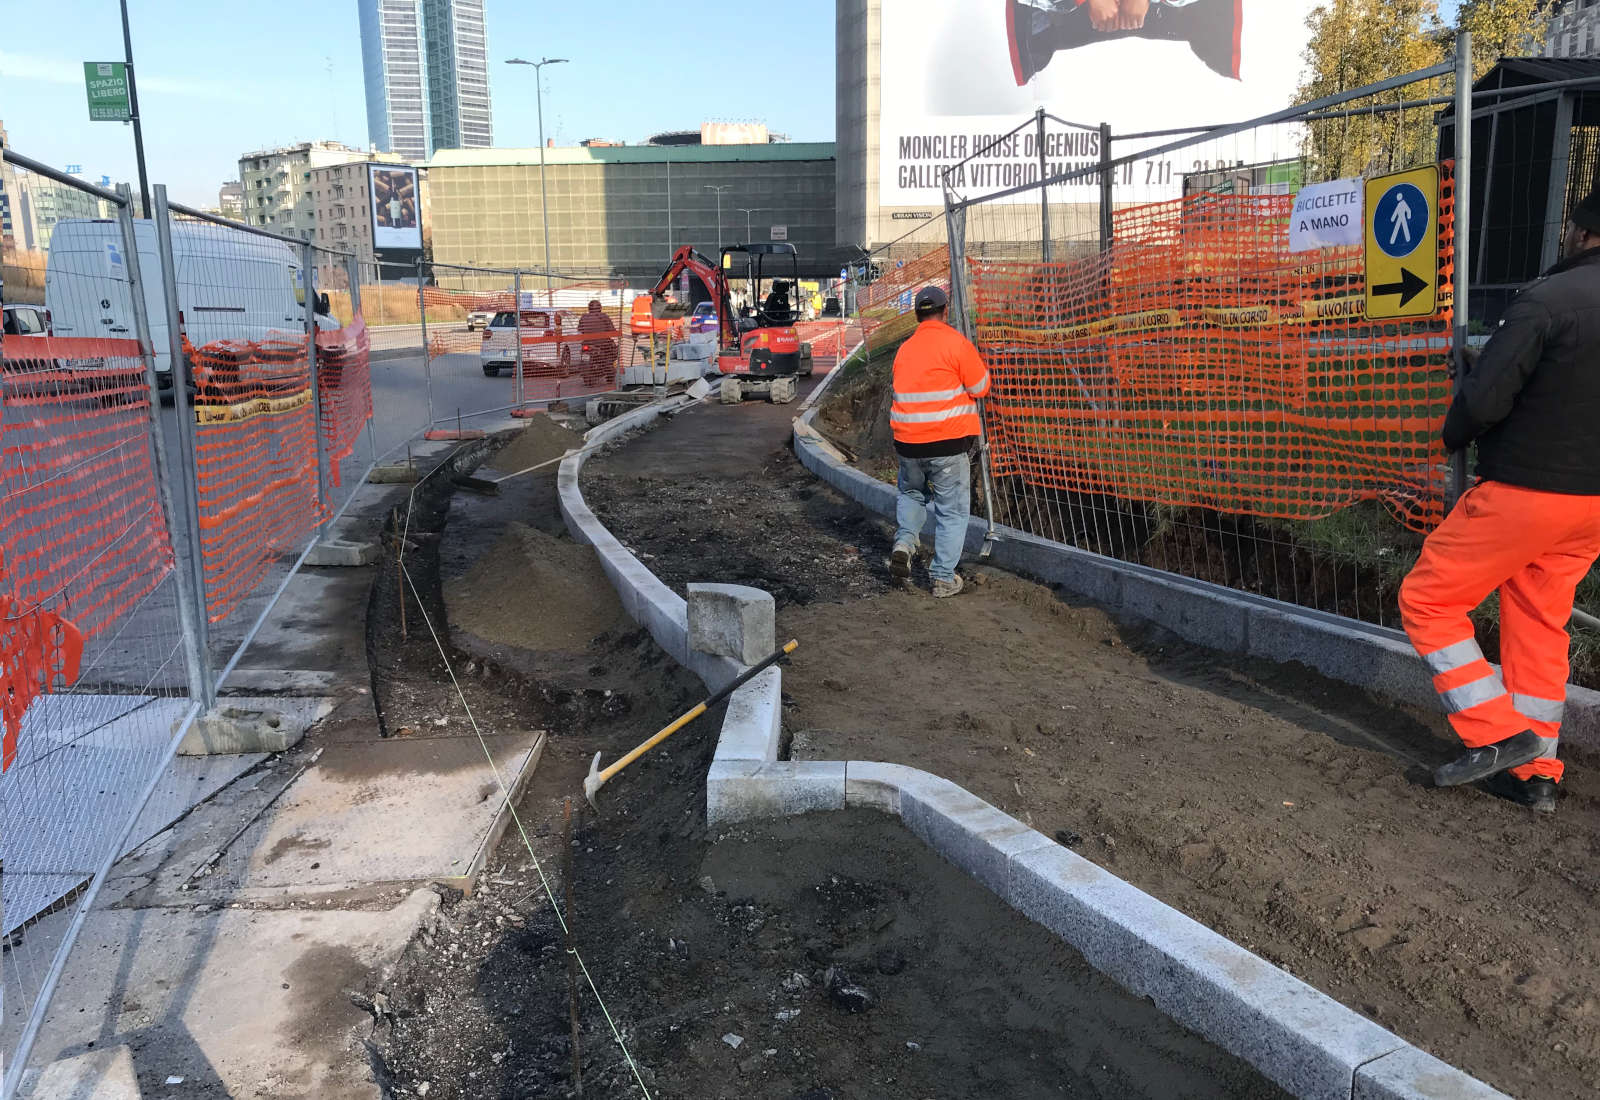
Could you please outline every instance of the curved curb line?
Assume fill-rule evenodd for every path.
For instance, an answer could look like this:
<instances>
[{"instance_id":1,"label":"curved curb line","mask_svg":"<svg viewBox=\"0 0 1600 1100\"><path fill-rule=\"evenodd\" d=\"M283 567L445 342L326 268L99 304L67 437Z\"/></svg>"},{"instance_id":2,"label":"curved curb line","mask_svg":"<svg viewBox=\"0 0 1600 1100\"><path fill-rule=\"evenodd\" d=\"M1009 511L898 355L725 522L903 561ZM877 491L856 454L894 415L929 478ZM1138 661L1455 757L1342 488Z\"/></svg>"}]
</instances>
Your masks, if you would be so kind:
<instances>
[{"instance_id":1,"label":"curved curb line","mask_svg":"<svg viewBox=\"0 0 1600 1100\"><path fill-rule=\"evenodd\" d=\"M1316 990L1044 836L946 779L903 765L853 761L777 761L781 715L781 670L774 667L732 696L707 781L707 823L718 824L853 807L894 814L918 837L1025 915L1075 947L1092 966L1188 1028L1245 1061L1296 1096L1324 1100L1507 1100L1503 1094L1434 1058ZM628 613L677 659L709 684L726 682L739 669L732 660L688 652L687 605L617 541L584 503L578 479L585 455L573 452L562 462L557 484L563 516L575 538L594 546ZM585 443L602 442L651 423L673 407L647 406L589 432Z\"/></svg>"}]
</instances>

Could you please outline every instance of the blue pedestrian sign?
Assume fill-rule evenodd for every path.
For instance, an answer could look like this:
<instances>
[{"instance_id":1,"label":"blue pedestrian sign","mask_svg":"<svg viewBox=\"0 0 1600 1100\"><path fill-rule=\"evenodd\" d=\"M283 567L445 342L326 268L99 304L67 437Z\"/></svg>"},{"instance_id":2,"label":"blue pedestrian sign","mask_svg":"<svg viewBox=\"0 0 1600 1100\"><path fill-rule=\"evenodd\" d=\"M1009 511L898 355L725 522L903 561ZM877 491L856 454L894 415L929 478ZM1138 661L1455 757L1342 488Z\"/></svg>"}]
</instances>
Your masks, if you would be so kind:
<instances>
[{"instance_id":1,"label":"blue pedestrian sign","mask_svg":"<svg viewBox=\"0 0 1600 1100\"><path fill-rule=\"evenodd\" d=\"M1365 181L1364 312L1369 320L1431 316L1439 309L1439 271L1437 198L1439 191L1437 166L1428 166Z\"/></svg>"},{"instance_id":2,"label":"blue pedestrian sign","mask_svg":"<svg viewBox=\"0 0 1600 1100\"><path fill-rule=\"evenodd\" d=\"M1379 200L1374 210L1372 231L1382 252L1396 259L1407 257L1418 248L1427 235L1427 222L1431 214L1430 205L1420 189L1411 183L1398 183L1388 189Z\"/></svg>"}]
</instances>

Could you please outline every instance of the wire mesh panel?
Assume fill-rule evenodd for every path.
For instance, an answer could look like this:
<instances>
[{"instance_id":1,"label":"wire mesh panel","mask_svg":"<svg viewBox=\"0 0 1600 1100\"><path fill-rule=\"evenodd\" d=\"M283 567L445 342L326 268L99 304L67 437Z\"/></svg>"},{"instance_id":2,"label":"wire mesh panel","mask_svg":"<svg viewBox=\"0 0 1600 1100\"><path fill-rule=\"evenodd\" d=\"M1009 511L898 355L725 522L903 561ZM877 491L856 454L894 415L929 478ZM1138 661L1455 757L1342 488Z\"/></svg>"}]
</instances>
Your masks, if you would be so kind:
<instances>
[{"instance_id":1,"label":"wire mesh panel","mask_svg":"<svg viewBox=\"0 0 1600 1100\"><path fill-rule=\"evenodd\" d=\"M45 300L24 317L21 303L7 302L5 334L0 343L0 1011L0 1094L12 1095L22 1066L15 1056L30 1023L40 1020L72 913L92 900L83 889L115 851L192 706L173 551L158 476L157 408L139 342L138 297L155 292L135 278L151 227L141 224L136 257L126 247L133 225L113 218L79 218L56 223L46 261Z\"/></svg>"},{"instance_id":2,"label":"wire mesh panel","mask_svg":"<svg viewBox=\"0 0 1600 1100\"><path fill-rule=\"evenodd\" d=\"M915 326L913 305L916 292L924 286L936 285L948 291L950 284L950 250L947 242L945 216L941 216L923 223L894 241L875 250L859 267L864 285L855 295L862 336L870 353L894 346L907 337Z\"/></svg>"},{"instance_id":3,"label":"wire mesh panel","mask_svg":"<svg viewBox=\"0 0 1600 1100\"><path fill-rule=\"evenodd\" d=\"M397 301L409 301L414 316L417 308L417 287L414 274L404 282L397 282L393 267L380 267L370 261L351 262L357 290L354 305L348 291L328 290L333 316L347 326L353 323L358 310L367 333L366 367L373 412L367 423L368 448L379 462L391 460L397 453L403 461L407 441L421 436L429 425L427 360L420 323L393 324ZM378 326L380 310L391 323ZM355 455L364 453L358 444ZM353 484L343 473L346 484Z\"/></svg>"},{"instance_id":4,"label":"wire mesh panel","mask_svg":"<svg viewBox=\"0 0 1600 1100\"><path fill-rule=\"evenodd\" d=\"M340 510L359 487L377 457L372 434L368 429L374 411L371 372L371 335L366 325L359 288L344 318L334 313L329 285L349 287L357 266L343 254L311 247L310 254L315 277L313 285L316 327L315 348L317 383L315 387L323 464L324 518L329 518Z\"/></svg>"},{"instance_id":5,"label":"wire mesh panel","mask_svg":"<svg viewBox=\"0 0 1600 1100\"><path fill-rule=\"evenodd\" d=\"M1450 398L1454 208L1451 165L1442 165L1437 196L1439 262L1426 276L1440 291L1432 313L1400 322L1366 319L1360 205L1342 241L1299 250L1290 228L1307 185L1344 178L1356 190L1362 178L1433 162L1438 143L1429 112L1392 110L1404 88L1331 117L1291 118L1140 154L1172 136L1136 135L1106 145L1106 168L960 206L968 322L995 380L986 411L997 520L1036 534L1165 570L1367 620L1394 623L1396 588L1424 533L1442 519L1450 469L1437 433ZM1089 129L1041 117L1042 146L1059 144L1049 135ZM1428 98L1440 90L1432 83L1409 89Z\"/></svg>"},{"instance_id":6,"label":"wire mesh panel","mask_svg":"<svg viewBox=\"0 0 1600 1100\"><path fill-rule=\"evenodd\" d=\"M457 430L482 430L467 423L481 417L537 411L554 402L607 392L618 387L620 372L641 354L630 337L631 295L625 281L578 275L553 277L527 272L429 264L420 269L418 300L426 322L426 363L434 438L443 438ZM500 386L486 386L476 378L505 380Z\"/></svg>"},{"instance_id":7,"label":"wire mesh panel","mask_svg":"<svg viewBox=\"0 0 1600 1100\"><path fill-rule=\"evenodd\" d=\"M310 282L297 249L282 241L176 215L170 221L178 327L192 391L192 468L207 617L212 624L229 624L213 634L213 655L224 660L238 644L261 605L245 606L250 597L264 598L283 578L323 518L316 411L306 329L306 288Z\"/></svg>"}]
</instances>

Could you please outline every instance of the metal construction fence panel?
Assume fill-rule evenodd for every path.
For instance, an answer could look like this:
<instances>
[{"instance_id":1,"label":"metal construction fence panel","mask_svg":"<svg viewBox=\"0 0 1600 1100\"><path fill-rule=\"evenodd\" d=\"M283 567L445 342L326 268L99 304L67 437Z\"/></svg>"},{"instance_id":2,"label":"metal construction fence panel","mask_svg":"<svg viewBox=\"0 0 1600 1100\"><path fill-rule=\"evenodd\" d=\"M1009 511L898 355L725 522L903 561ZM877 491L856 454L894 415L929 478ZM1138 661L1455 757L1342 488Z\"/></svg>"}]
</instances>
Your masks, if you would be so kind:
<instances>
[{"instance_id":1,"label":"metal construction fence panel","mask_svg":"<svg viewBox=\"0 0 1600 1100\"><path fill-rule=\"evenodd\" d=\"M862 265L868 281L856 294L857 313L866 347L871 354L894 346L907 337L915 324L913 306L916 291L931 284L949 291L951 274L945 214L921 223L905 234L871 253Z\"/></svg>"},{"instance_id":2,"label":"metal construction fence panel","mask_svg":"<svg viewBox=\"0 0 1600 1100\"><path fill-rule=\"evenodd\" d=\"M524 416L560 401L584 398L616 389L623 371L647 355L632 337L629 318L634 296L624 280L582 275L562 275L428 263L418 267L417 292L428 388L430 428L436 438L445 438L486 414ZM458 397L454 402L435 401L435 380L475 375L506 380L502 385L452 386Z\"/></svg>"},{"instance_id":3,"label":"metal construction fence panel","mask_svg":"<svg viewBox=\"0 0 1600 1100\"><path fill-rule=\"evenodd\" d=\"M370 333L360 307L365 272L351 257L170 205L158 185L151 219L134 219L129 198L85 187L110 217L65 219L54 224L42 277L9 298L0 374L0 1097L14 1096L57 980L110 865L145 837L136 827L189 724L210 705L296 569L378 461ZM408 409L403 381L384 390L383 417L400 445L426 425ZM7 150L5 158L71 188L82 184ZM341 289L345 316L337 318L322 283Z\"/></svg>"},{"instance_id":4,"label":"metal construction fence panel","mask_svg":"<svg viewBox=\"0 0 1600 1100\"><path fill-rule=\"evenodd\" d=\"M1042 158L1032 183L987 195L962 194L959 169L946 175L955 312L989 363L995 386L985 406L990 500L995 521L1097 552L1360 619L1394 624L1396 588L1425 533L1441 520L1457 483L1438 434L1451 394L1459 321L1454 311L1457 233L1464 220L1452 159L1442 158L1431 105L1443 100L1448 73L1431 70L1366 95L1188 135L1128 135L1039 115L1007 136L1043 149L1065 146L1064 134L1100 132L1101 161L1088 169L1055 170ZM1418 317L1369 320L1359 219L1342 240L1297 250L1290 236L1299 197L1308 185L1333 182L1358 191L1365 180L1424 165L1438 167L1438 191L1427 200L1437 228L1437 252L1417 267L1432 296Z\"/></svg>"},{"instance_id":5,"label":"metal construction fence panel","mask_svg":"<svg viewBox=\"0 0 1600 1100\"><path fill-rule=\"evenodd\" d=\"M129 844L129 830L183 730L196 713L194 657L169 517L157 374L163 364L145 354L150 271L140 263L149 223L136 227L125 202L94 193L112 216L57 224L41 294L13 306L0 348L0 1094L12 1095L25 1060L13 1056L26 1049L94 892L90 885Z\"/></svg>"}]
</instances>

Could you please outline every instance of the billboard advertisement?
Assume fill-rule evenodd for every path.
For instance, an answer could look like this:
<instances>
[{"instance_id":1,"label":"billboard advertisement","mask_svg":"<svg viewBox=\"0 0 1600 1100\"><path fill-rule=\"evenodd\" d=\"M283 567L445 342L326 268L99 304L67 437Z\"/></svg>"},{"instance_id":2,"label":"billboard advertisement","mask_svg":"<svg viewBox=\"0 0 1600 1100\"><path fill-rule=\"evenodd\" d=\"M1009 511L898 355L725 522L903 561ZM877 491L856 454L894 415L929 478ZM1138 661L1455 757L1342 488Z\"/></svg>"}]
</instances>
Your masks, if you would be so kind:
<instances>
[{"instance_id":1,"label":"billboard advertisement","mask_svg":"<svg viewBox=\"0 0 1600 1100\"><path fill-rule=\"evenodd\" d=\"M412 166L371 164L369 168L369 191L372 201L372 240L375 250L421 250L423 246L417 170Z\"/></svg>"},{"instance_id":2,"label":"billboard advertisement","mask_svg":"<svg viewBox=\"0 0 1600 1100\"><path fill-rule=\"evenodd\" d=\"M1121 133L1216 125L1266 114L1290 105L1300 80L1307 17L1319 0L881 0L880 205L933 207L943 203L942 171L981 150L1041 107L1060 118L1094 128L1081 130L1050 124L1044 152L1051 176L1100 161L1100 122ZM1027 130L987 151L951 182L968 197L1037 181L1040 153L1034 131ZM1177 161L1156 180L1147 198L1176 197L1191 165ZM1113 154L1126 155L1137 147L1118 143ZM1086 200L1096 183L1087 177L1081 184Z\"/></svg>"}]
</instances>

